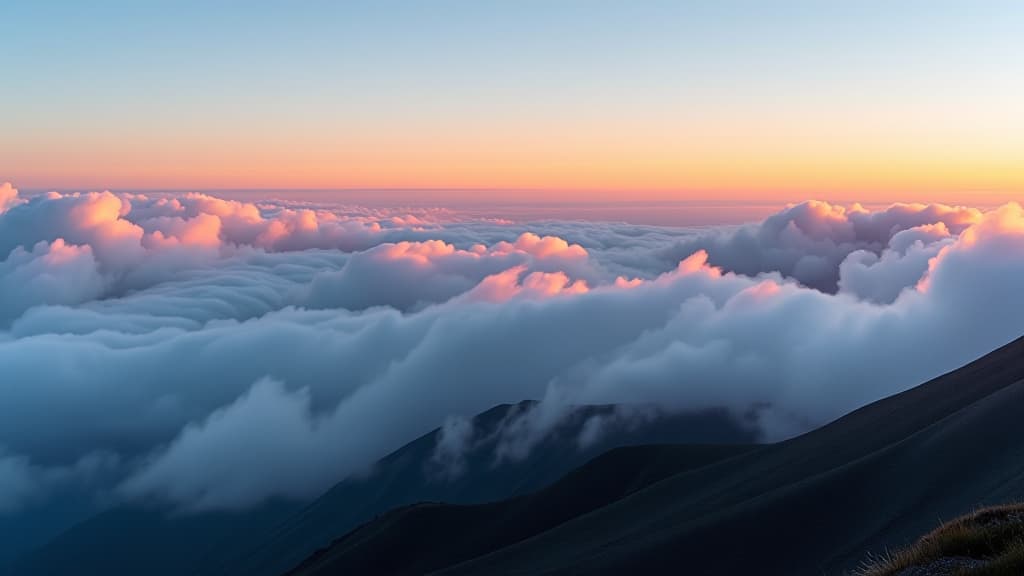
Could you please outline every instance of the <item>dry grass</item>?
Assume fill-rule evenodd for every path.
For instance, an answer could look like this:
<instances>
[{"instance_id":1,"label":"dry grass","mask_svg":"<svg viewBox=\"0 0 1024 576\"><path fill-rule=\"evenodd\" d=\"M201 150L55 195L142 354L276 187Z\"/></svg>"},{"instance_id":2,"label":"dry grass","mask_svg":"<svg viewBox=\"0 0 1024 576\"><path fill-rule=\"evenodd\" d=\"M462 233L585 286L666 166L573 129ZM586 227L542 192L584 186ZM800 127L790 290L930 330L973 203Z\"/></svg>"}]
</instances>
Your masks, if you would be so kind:
<instances>
[{"instance_id":1,"label":"dry grass","mask_svg":"<svg viewBox=\"0 0 1024 576\"><path fill-rule=\"evenodd\" d=\"M982 509L944 524L905 549L869 558L861 568L854 572L855 576L900 576L904 573L924 576L929 574L956 576L1007 576L1024 574L1024 503ZM912 571L913 566L923 570Z\"/></svg>"}]
</instances>

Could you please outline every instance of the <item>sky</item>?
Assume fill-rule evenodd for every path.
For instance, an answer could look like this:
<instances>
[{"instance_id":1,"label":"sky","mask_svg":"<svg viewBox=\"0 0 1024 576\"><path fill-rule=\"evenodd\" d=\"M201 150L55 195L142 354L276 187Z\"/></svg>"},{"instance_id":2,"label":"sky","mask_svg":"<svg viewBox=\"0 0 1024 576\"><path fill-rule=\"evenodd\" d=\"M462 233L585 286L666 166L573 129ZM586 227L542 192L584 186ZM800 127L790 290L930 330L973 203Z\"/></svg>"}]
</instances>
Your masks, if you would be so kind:
<instances>
[{"instance_id":1,"label":"sky","mask_svg":"<svg viewBox=\"0 0 1024 576\"><path fill-rule=\"evenodd\" d=\"M24 190L411 189L417 198L564 201L684 201L711 198L741 203L810 199L871 202L918 200L991 205L1022 197L1024 181L1024 3L1014 0L799 1L711 0L626 2L609 0L435 1L31 1L0 0L0 178Z\"/></svg>"},{"instance_id":2,"label":"sky","mask_svg":"<svg viewBox=\"0 0 1024 576\"><path fill-rule=\"evenodd\" d=\"M617 0L420 1L220 0L0 1L0 542L0 563L112 505L162 504L179 513L249 510L279 499L304 503L433 428L469 425L462 456L478 449L469 418L498 404L535 400L535 407L502 421L493 458L523 458L580 404L614 404L623 424L661 415L718 411L762 442L786 439L971 361L1024 332L1024 273L1024 2L1018 0ZM600 436L611 425L598 418L585 428Z\"/></svg>"}]
</instances>

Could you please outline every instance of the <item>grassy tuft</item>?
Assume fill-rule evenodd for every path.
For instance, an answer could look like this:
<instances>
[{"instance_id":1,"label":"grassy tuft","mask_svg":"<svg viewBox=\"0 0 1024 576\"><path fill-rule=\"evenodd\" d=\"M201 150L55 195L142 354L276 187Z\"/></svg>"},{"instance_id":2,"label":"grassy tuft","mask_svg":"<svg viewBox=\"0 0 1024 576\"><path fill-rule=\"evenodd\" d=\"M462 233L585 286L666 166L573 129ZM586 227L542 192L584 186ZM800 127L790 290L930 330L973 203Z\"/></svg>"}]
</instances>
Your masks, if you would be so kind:
<instances>
[{"instance_id":1,"label":"grassy tuft","mask_svg":"<svg viewBox=\"0 0 1024 576\"><path fill-rule=\"evenodd\" d=\"M897 576L914 566L925 570L912 572L916 575L937 574L953 576L1018 576L1024 573L1024 504L1011 504L982 509L944 524L905 549L868 558L862 567L854 572L854 576Z\"/></svg>"}]
</instances>

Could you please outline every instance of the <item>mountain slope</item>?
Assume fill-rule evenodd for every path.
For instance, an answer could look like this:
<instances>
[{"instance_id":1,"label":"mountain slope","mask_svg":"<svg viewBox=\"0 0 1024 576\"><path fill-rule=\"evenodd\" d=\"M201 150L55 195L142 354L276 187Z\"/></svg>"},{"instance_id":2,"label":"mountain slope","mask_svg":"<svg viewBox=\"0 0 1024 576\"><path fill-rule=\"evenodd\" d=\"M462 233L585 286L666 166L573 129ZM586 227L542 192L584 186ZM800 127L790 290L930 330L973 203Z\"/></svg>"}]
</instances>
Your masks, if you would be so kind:
<instances>
[{"instance_id":1,"label":"mountain slope","mask_svg":"<svg viewBox=\"0 0 1024 576\"><path fill-rule=\"evenodd\" d=\"M498 406L473 419L474 440L457 475L445 474L434 459L440 431L433 431L383 459L369 476L349 479L338 484L303 510L262 537L241 548L204 573L223 575L243 574L248 576L277 575L295 566L316 550L327 545L335 538L393 508L426 501L466 504L489 502L532 492L551 483L595 456L615 447L638 444L684 442L724 444L753 443L753 433L736 425L725 413L707 412L609 424L599 439L583 448L578 443L579 434L589 417L613 414L614 406L593 406L580 408L529 452L524 460L494 460L500 428L532 403Z\"/></svg>"},{"instance_id":2,"label":"mountain slope","mask_svg":"<svg viewBox=\"0 0 1024 576\"><path fill-rule=\"evenodd\" d=\"M422 530L423 539L415 541L416 552L411 563L388 552L409 545L403 536L423 521L426 528L432 521L432 510L439 505L426 503L395 510L376 521L352 532L329 548L310 558L293 572L301 574L420 574L448 564L467 553L483 553L505 544L511 544L619 499L650 484L684 470L697 468L759 448L751 445L691 446L654 445L614 449L596 458L552 485L535 493L491 504L453 507L447 511L453 517L444 531ZM451 539L461 542L458 552L445 544Z\"/></svg>"},{"instance_id":3,"label":"mountain slope","mask_svg":"<svg viewBox=\"0 0 1024 576\"><path fill-rule=\"evenodd\" d=\"M909 573L915 576L940 576L955 571L956 576L1017 576L1024 573L1024 504L1009 504L984 508L941 525L918 540L913 546L884 555L866 558L864 564L856 572L856 576L905 576Z\"/></svg>"},{"instance_id":4,"label":"mountain slope","mask_svg":"<svg viewBox=\"0 0 1024 576\"><path fill-rule=\"evenodd\" d=\"M874 403L807 435L669 477L599 509L508 546L499 524L487 530L485 521L474 520L474 538L487 544L467 544L456 537L436 544L446 550L429 550L429 556L449 558L444 574L592 574L645 573L814 575L841 572L861 560L864 551L905 544L931 527L938 518L951 518L983 503L994 503L1024 496L1024 406L1024 338L1010 344L962 368L906 392ZM391 570L420 567L423 554L414 544L433 535L458 530L468 516L485 512L447 505L402 510L360 530L404 545L390 547L389 555L404 560ZM334 574L334 567L358 566L354 552L345 552L346 537L320 556L335 559L333 563L319 562L316 571L300 570L296 574ZM480 549L496 550L482 556Z\"/></svg>"},{"instance_id":5,"label":"mountain slope","mask_svg":"<svg viewBox=\"0 0 1024 576\"><path fill-rule=\"evenodd\" d=\"M658 418L611 421L600 438L583 448L578 443L580 432L590 417L616 413L614 406L581 407L523 458L493 461L499 429L533 403L498 406L471 419L473 439L456 471L433 458L442 434L438 428L380 460L369 474L342 481L311 504L269 503L249 511L178 514L162 506L124 505L99 514L68 529L37 550L18 559L8 573L19 576L101 574L277 575L289 569L336 537L392 508L426 500L471 503L488 502L535 491L608 449L624 445L688 441L712 443L752 443L754 433L735 424L725 413L713 412Z\"/></svg>"}]
</instances>

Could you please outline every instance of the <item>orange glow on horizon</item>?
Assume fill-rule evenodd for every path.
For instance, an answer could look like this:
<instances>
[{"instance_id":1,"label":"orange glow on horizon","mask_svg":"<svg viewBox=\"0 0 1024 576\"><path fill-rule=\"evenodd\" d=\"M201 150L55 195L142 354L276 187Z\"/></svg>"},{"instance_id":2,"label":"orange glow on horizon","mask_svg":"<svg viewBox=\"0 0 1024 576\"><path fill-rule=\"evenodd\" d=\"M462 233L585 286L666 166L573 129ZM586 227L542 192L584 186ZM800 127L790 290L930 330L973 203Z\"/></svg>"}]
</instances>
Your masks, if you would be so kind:
<instances>
[{"instance_id":1,"label":"orange glow on horizon","mask_svg":"<svg viewBox=\"0 0 1024 576\"><path fill-rule=\"evenodd\" d=\"M414 199L480 199L498 201L664 201L712 199L741 202L783 202L817 198L830 201L876 203L900 201L993 204L1024 198L1024 133L1006 128L979 133L939 126L931 127L921 120L889 130L877 126L886 118L874 119L870 130L857 125L868 118L783 118L750 117L715 123L715 119L636 119L636 123L585 118L551 124L549 132L534 132L536 120L523 119L520 127L512 119L460 133L434 125L405 132L367 125L357 132L274 133L262 128L201 135L170 129L159 137L128 132L52 137L40 134L0 147L0 178L24 189L216 190L221 189L278 190L415 190Z\"/></svg>"}]
</instances>

